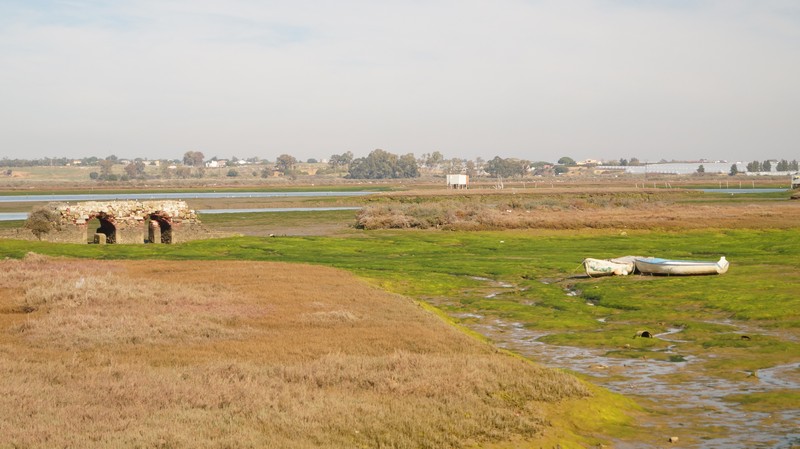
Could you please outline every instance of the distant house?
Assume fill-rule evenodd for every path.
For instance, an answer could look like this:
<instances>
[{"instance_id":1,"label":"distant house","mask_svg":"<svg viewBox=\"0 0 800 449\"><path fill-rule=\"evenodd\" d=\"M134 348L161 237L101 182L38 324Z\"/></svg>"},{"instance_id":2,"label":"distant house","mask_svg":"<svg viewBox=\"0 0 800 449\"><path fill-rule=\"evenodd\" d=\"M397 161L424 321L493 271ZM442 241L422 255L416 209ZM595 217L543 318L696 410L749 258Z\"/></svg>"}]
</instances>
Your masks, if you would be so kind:
<instances>
[{"instance_id":1,"label":"distant house","mask_svg":"<svg viewBox=\"0 0 800 449\"><path fill-rule=\"evenodd\" d=\"M467 189L468 187L469 176L462 174L449 174L446 176L447 184L448 188L457 189Z\"/></svg>"},{"instance_id":2,"label":"distant house","mask_svg":"<svg viewBox=\"0 0 800 449\"><path fill-rule=\"evenodd\" d=\"M227 166L227 160L212 160L207 162L206 161L205 166L208 168L223 168Z\"/></svg>"}]
</instances>

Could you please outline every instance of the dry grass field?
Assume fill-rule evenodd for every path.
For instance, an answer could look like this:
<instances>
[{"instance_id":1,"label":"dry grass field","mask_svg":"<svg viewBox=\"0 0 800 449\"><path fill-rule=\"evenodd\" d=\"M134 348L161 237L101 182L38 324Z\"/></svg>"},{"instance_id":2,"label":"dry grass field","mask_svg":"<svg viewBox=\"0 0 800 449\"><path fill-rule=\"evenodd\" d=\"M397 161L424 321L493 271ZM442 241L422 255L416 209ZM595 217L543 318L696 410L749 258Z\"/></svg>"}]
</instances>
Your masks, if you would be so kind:
<instances>
[{"instance_id":1,"label":"dry grass field","mask_svg":"<svg viewBox=\"0 0 800 449\"><path fill-rule=\"evenodd\" d=\"M579 403L584 410L592 395L585 385L565 373L537 366L502 352L450 326L440 318L406 298L385 293L341 271L323 267L274 263L186 261L113 261L56 259L30 254L25 259L0 261L0 444L0 448L108 447L209 448L302 448L321 447L440 448L474 446L539 447L537 441L551 441L558 421L553 404Z\"/></svg>"},{"instance_id":2,"label":"dry grass field","mask_svg":"<svg viewBox=\"0 0 800 449\"><path fill-rule=\"evenodd\" d=\"M699 192L622 189L610 190L588 189L584 191L562 189L529 191L505 192L458 192L436 195L386 193L372 198L372 203L359 212L356 222L357 227L367 229L409 228L463 230L542 229L558 230L597 229L621 229L684 230L714 228L737 228L786 229L795 227L800 219L800 203L788 199L788 193L782 198L729 197L717 195L704 195Z\"/></svg>"}]
</instances>

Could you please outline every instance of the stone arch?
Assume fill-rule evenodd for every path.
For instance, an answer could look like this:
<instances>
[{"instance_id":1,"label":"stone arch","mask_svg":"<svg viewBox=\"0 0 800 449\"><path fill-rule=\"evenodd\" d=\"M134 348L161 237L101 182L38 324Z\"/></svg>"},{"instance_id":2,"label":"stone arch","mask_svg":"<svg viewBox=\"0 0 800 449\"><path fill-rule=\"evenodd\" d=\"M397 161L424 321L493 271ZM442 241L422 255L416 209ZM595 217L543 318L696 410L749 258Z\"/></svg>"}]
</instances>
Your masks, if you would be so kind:
<instances>
[{"instance_id":1,"label":"stone arch","mask_svg":"<svg viewBox=\"0 0 800 449\"><path fill-rule=\"evenodd\" d=\"M96 228L94 234L100 234L105 236L104 243L112 244L117 243L117 228L116 221L114 217L104 212L98 212L89 218L96 218L100 223L100 227Z\"/></svg>"},{"instance_id":2,"label":"stone arch","mask_svg":"<svg viewBox=\"0 0 800 449\"><path fill-rule=\"evenodd\" d=\"M156 211L148 215L149 220L148 227L148 241L151 243L157 243L170 244L174 243L173 224L170 215L163 211Z\"/></svg>"},{"instance_id":3,"label":"stone arch","mask_svg":"<svg viewBox=\"0 0 800 449\"><path fill-rule=\"evenodd\" d=\"M175 243L177 234L180 234L181 241L206 232L202 227L194 210L190 209L184 201L173 200L153 201L131 201L96 201L71 204L67 203L50 203L49 207L55 212L55 230L46 234L44 238L49 241L81 243L91 242L125 244L141 244L146 242L161 243ZM95 229L96 218L101 225Z\"/></svg>"}]
</instances>

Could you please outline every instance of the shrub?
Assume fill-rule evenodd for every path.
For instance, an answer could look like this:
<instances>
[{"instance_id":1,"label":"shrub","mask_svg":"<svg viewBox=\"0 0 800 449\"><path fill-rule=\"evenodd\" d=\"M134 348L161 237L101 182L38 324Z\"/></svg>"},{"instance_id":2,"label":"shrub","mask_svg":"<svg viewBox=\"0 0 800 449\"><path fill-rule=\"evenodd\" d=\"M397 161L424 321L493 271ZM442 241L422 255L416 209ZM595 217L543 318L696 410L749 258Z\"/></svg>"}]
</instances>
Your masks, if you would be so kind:
<instances>
[{"instance_id":1,"label":"shrub","mask_svg":"<svg viewBox=\"0 0 800 449\"><path fill-rule=\"evenodd\" d=\"M59 217L56 211L44 206L33 209L25 223L25 228L29 229L39 240L51 231L60 229Z\"/></svg>"}]
</instances>

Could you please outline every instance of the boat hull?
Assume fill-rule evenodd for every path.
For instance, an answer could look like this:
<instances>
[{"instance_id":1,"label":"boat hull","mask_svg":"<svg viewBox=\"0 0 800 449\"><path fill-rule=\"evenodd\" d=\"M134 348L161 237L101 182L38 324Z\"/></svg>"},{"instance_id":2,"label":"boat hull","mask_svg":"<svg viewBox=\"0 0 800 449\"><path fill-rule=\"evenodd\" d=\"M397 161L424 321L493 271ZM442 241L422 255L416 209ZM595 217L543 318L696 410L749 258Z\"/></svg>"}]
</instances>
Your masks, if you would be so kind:
<instances>
[{"instance_id":1,"label":"boat hull","mask_svg":"<svg viewBox=\"0 0 800 449\"><path fill-rule=\"evenodd\" d=\"M726 273L729 267L728 261L723 257L717 262L675 260L652 258L639 258L635 260L635 266L638 271L643 274L666 275L705 275L722 274Z\"/></svg>"},{"instance_id":2,"label":"boat hull","mask_svg":"<svg viewBox=\"0 0 800 449\"><path fill-rule=\"evenodd\" d=\"M624 258L612 259L601 259L587 258L583 260L583 264L586 274L591 277L618 275L627 275L633 273L635 265L633 257L622 257Z\"/></svg>"}]
</instances>

